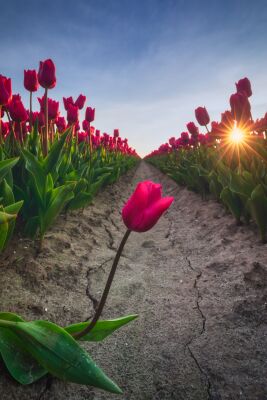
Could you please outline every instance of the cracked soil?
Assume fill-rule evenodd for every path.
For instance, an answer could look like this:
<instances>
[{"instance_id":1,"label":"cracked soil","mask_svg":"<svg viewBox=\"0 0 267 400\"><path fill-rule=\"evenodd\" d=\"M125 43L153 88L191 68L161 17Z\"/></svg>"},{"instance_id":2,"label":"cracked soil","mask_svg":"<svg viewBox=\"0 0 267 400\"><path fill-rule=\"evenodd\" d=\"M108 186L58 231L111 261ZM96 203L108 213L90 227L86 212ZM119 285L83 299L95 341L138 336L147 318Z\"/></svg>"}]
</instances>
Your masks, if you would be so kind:
<instances>
[{"instance_id":1,"label":"cracked soil","mask_svg":"<svg viewBox=\"0 0 267 400\"><path fill-rule=\"evenodd\" d=\"M135 171L130 171L114 185L105 189L94 199L94 204L82 212L76 212L60 217L55 225L46 236L42 253L36 257L34 243L24 238L16 238L1 259L1 310L15 312L27 319L47 319L62 325L90 319L100 298L115 252L125 230L120 214L121 207L132 192L138 181L150 179L162 183L164 194L175 196L175 203L152 230L144 234L132 233L127 243L102 318L113 318L138 312L139 318L101 343L84 345L92 356L108 375L120 385L125 393L120 397L93 388L62 382L49 376L30 386L22 387L12 380L0 362L0 399L39 400L105 400L109 399L140 400L176 399L181 400L267 400L267 246L260 243L254 226L236 226L233 218L224 211L223 207L212 200L202 201L198 195L178 186L170 179L143 161Z\"/></svg>"}]
</instances>

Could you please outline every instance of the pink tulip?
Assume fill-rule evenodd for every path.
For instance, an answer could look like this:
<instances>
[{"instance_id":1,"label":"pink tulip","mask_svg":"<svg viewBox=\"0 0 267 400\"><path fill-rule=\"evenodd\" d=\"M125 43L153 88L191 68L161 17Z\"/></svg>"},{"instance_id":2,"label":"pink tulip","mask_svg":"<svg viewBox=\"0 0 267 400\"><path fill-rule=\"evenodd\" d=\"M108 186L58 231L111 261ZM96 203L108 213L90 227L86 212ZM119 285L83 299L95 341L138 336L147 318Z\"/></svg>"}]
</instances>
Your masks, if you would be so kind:
<instances>
[{"instance_id":1,"label":"pink tulip","mask_svg":"<svg viewBox=\"0 0 267 400\"><path fill-rule=\"evenodd\" d=\"M162 188L160 184L157 184L151 181L145 181L139 183L136 188L135 191L124 206L122 210L122 217L125 224L129 230L140 232L145 232L152 228L157 222L161 216L170 206L174 199L173 197L161 197Z\"/></svg>"}]
</instances>

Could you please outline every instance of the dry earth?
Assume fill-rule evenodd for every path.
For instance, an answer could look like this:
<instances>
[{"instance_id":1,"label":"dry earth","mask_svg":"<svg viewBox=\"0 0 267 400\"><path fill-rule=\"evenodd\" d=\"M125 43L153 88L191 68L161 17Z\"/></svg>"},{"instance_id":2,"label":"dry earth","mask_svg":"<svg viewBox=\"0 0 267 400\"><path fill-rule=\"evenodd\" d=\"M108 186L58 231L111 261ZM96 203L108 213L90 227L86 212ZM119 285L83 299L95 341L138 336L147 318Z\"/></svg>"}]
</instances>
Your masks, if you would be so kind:
<instances>
[{"instance_id":1,"label":"dry earth","mask_svg":"<svg viewBox=\"0 0 267 400\"><path fill-rule=\"evenodd\" d=\"M1 259L1 310L17 312L27 319L49 319L62 325L88 319L92 315L119 242L125 229L121 221L120 212L121 207L139 180L151 179L162 183L165 194L176 196L172 207L152 230L144 234L131 234L119 267L104 315L105 319L138 312L140 318L117 332L101 344L87 344L86 348L108 375L118 383L125 392L121 397L87 387L62 382L56 379L45 378L35 384L25 387L19 386L9 376L4 366L0 363L0 399L39 400L101 400L108 399L139 400L162 399L197 400L207 399L220 400L267 400L267 246L260 243L254 226L237 228L231 216L227 215L222 206L211 200L205 202L197 195L177 186L174 182L151 166L142 162L136 171L131 171L112 187L108 188L98 195L93 205L84 211L60 217L52 230L47 234L43 252L36 258L33 243L27 240L16 238L8 251Z\"/></svg>"}]
</instances>

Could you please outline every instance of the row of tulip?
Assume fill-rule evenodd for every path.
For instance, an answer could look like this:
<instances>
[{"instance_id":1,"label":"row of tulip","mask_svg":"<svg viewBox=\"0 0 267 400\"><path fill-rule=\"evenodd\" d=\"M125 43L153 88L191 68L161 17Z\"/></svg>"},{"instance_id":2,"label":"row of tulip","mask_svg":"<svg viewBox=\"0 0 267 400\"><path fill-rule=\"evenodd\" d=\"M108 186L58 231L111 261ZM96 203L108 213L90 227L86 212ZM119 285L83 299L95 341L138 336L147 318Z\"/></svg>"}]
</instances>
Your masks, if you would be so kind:
<instances>
[{"instance_id":1,"label":"row of tulip","mask_svg":"<svg viewBox=\"0 0 267 400\"><path fill-rule=\"evenodd\" d=\"M257 224L262 241L266 242L267 224L267 112L262 119L253 120L249 98L252 94L251 84L248 78L242 78L236 85L236 92L230 96L230 109L222 113L220 122L214 121L210 123L210 117L205 107L198 107L195 111L195 116L198 124L206 129L206 133L200 133L199 127L192 122L187 123L187 131L181 133L179 138L171 137L168 142L162 145L146 157L147 160L169 175L181 185L185 185L190 189L200 193L205 198L209 193L217 200L222 202L227 209L232 213L238 224L243 222L248 223L252 220Z\"/></svg>"},{"instance_id":2,"label":"row of tulip","mask_svg":"<svg viewBox=\"0 0 267 400\"><path fill-rule=\"evenodd\" d=\"M29 93L30 102L29 111L25 108L20 95L12 93L11 79L0 75L0 199L0 251L6 247L14 230L15 220L18 215L19 226L25 235L32 237L40 237L40 246L45 233L53 223L55 219L62 210L73 210L84 207L92 202L93 197L102 186L116 181L120 175L136 164L139 155L128 145L127 139L122 139L119 134L119 130L115 129L113 135L103 134L92 126L95 116L95 108L87 107L85 111L85 118L82 122L83 130L80 130L79 113L85 107L86 97L82 94L74 101L72 97L62 99L67 115L67 120L59 112L59 102L53 100L48 97L48 91L56 86L56 77L55 66L51 59L40 63L39 71L31 70L24 71L24 87ZM37 91L40 85L44 90L44 96L39 98L40 111L32 111L32 104L33 93Z\"/></svg>"}]
</instances>

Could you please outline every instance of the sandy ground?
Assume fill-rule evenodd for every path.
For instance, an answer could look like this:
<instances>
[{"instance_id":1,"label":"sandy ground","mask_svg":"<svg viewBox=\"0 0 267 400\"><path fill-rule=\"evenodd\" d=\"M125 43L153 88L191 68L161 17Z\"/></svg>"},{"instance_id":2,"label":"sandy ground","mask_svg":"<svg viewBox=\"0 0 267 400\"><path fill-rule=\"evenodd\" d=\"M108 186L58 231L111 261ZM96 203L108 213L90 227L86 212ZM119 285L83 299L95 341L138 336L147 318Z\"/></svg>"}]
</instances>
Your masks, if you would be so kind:
<instances>
[{"instance_id":1,"label":"sandy ground","mask_svg":"<svg viewBox=\"0 0 267 400\"><path fill-rule=\"evenodd\" d=\"M36 258L33 243L24 239L16 239L6 254L1 257L0 275L1 283L1 310L17 312L27 319L49 319L62 325L88 319L92 316L117 247L125 229L120 216L121 207L139 180L151 179L163 183L164 193L175 196L175 202L172 207L152 230L144 234L130 234L103 317L111 318L137 312L140 318L117 332L101 344L90 344L84 345L94 358L110 377L116 381L125 392L122 396L113 395L99 390L46 378L31 386L23 387L15 383L0 363L0 399L39 400L105 400L109 399L136 400L164 399L195 400L209 399L218 400L267 400L267 246L260 243L254 226L237 228L231 216L227 215L221 205L211 200L205 202L197 195L177 186L174 182L151 166L142 162L138 169L130 172L117 183L98 195L93 205L84 211L60 217L54 227L46 236L43 253Z\"/></svg>"}]
</instances>

